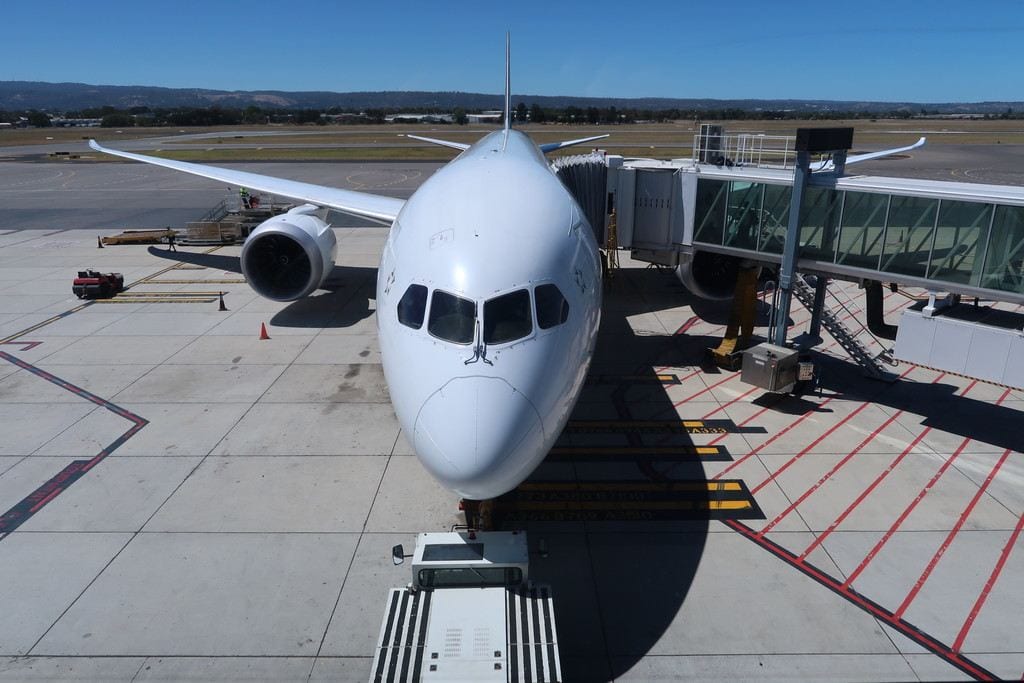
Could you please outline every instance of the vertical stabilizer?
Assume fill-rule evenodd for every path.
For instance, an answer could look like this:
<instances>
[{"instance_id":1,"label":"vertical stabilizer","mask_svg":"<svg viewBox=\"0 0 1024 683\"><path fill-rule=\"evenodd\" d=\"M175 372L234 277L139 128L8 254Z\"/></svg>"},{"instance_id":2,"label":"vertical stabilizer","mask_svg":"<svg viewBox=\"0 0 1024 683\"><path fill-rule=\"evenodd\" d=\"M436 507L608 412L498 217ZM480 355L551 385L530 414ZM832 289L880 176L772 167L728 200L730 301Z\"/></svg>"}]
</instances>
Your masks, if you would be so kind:
<instances>
[{"instance_id":1,"label":"vertical stabilizer","mask_svg":"<svg viewBox=\"0 0 1024 683\"><path fill-rule=\"evenodd\" d=\"M504 130L510 130L512 117L511 110L510 71L510 32L506 32L506 39L505 82L504 102L505 100L504 123Z\"/></svg>"}]
</instances>

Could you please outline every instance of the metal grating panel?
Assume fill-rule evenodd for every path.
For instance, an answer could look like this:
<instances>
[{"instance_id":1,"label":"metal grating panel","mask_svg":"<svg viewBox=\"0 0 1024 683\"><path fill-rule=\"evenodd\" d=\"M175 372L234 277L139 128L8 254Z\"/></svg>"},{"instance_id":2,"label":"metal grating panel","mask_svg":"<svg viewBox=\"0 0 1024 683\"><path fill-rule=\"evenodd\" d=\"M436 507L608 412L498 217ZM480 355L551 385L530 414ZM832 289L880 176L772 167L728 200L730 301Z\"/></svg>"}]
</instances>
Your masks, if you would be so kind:
<instances>
[{"instance_id":1,"label":"metal grating panel","mask_svg":"<svg viewBox=\"0 0 1024 683\"><path fill-rule=\"evenodd\" d=\"M509 649L509 663L508 680L512 683L558 682L562 680L552 598L549 586L534 586L530 588L508 593L507 626Z\"/></svg>"},{"instance_id":2,"label":"metal grating panel","mask_svg":"<svg viewBox=\"0 0 1024 683\"><path fill-rule=\"evenodd\" d=\"M427 591L411 592L407 589L393 588L389 594L385 616L382 624L370 679L370 683L391 682L412 682L420 680L423 661L424 642L432 592Z\"/></svg>"}]
</instances>

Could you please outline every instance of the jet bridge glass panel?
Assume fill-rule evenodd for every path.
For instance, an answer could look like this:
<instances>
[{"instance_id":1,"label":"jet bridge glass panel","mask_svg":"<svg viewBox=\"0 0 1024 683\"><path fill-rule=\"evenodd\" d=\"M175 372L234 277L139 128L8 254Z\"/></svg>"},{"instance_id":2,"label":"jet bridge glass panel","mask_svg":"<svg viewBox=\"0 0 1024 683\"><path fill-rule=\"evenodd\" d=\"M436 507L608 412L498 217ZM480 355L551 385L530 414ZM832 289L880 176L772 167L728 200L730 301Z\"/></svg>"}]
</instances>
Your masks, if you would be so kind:
<instances>
[{"instance_id":1,"label":"jet bridge glass panel","mask_svg":"<svg viewBox=\"0 0 1024 683\"><path fill-rule=\"evenodd\" d=\"M922 278L926 278L939 200L915 197L892 195L880 270Z\"/></svg>"},{"instance_id":2,"label":"jet bridge glass panel","mask_svg":"<svg viewBox=\"0 0 1024 683\"><path fill-rule=\"evenodd\" d=\"M859 192L846 192L843 204L836 259L837 263L854 267L859 267L874 270L878 269L885 232L885 224L890 195Z\"/></svg>"},{"instance_id":3,"label":"jet bridge glass panel","mask_svg":"<svg viewBox=\"0 0 1024 683\"><path fill-rule=\"evenodd\" d=\"M878 272L879 280L892 273L933 281L939 286L945 283L1024 294L1024 207L962 200L918 197L882 192L841 191L813 184L805 189L800 225L800 257ZM694 242L773 254L782 254L788 225L792 188L786 185L698 177L694 210Z\"/></svg>"},{"instance_id":4,"label":"jet bridge glass panel","mask_svg":"<svg viewBox=\"0 0 1024 683\"><path fill-rule=\"evenodd\" d=\"M532 332L532 317L530 297L528 290L522 289L488 300L484 305L484 341L488 344L496 344L507 343L526 337Z\"/></svg>"},{"instance_id":5,"label":"jet bridge glass panel","mask_svg":"<svg viewBox=\"0 0 1024 683\"><path fill-rule=\"evenodd\" d=\"M698 180L695 204L695 223L694 240L715 244L722 244L724 227L724 221L728 183L724 181L702 178Z\"/></svg>"},{"instance_id":6,"label":"jet bridge glass panel","mask_svg":"<svg viewBox=\"0 0 1024 683\"><path fill-rule=\"evenodd\" d=\"M1017 293L1024 293L1024 207L1012 206L997 206L995 210L993 224L985 258L985 264L981 283L982 287Z\"/></svg>"},{"instance_id":7,"label":"jet bridge glass panel","mask_svg":"<svg viewBox=\"0 0 1024 683\"><path fill-rule=\"evenodd\" d=\"M473 342L476 313L476 302L435 289L432 296L429 316L428 329L430 334L443 340L465 345Z\"/></svg>"},{"instance_id":8,"label":"jet bridge glass panel","mask_svg":"<svg viewBox=\"0 0 1024 683\"><path fill-rule=\"evenodd\" d=\"M943 200L940 205L928 275L930 279L977 286L980 281L984 246L992 218L992 205L960 201Z\"/></svg>"},{"instance_id":9,"label":"jet bridge glass panel","mask_svg":"<svg viewBox=\"0 0 1024 683\"><path fill-rule=\"evenodd\" d=\"M835 255L835 239L836 227L839 221L842 193L829 188L811 186L806 188L804 200L801 209L800 234L801 256L815 260L831 262Z\"/></svg>"},{"instance_id":10,"label":"jet bridge glass panel","mask_svg":"<svg viewBox=\"0 0 1024 683\"><path fill-rule=\"evenodd\" d=\"M790 187L777 185L766 185L761 218L761 237L759 250L771 253L782 254L788 224L792 191Z\"/></svg>"},{"instance_id":11,"label":"jet bridge glass panel","mask_svg":"<svg viewBox=\"0 0 1024 683\"><path fill-rule=\"evenodd\" d=\"M741 181L731 181L729 187L725 230L723 245L728 246L753 250L757 250L759 231L759 219L764 190L764 184Z\"/></svg>"}]
</instances>

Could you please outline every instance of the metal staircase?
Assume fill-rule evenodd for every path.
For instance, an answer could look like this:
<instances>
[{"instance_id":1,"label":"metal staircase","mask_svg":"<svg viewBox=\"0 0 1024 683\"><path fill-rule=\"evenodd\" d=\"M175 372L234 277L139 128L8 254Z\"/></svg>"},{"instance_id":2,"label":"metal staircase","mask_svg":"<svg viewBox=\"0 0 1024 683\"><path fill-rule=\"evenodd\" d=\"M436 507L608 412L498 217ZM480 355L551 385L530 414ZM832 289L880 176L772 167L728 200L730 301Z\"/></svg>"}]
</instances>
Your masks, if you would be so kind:
<instances>
[{"instance_id":1,"label":"metal staircase","mask_svg":"<svg viewBox=\"0 0 1024 683\"><path fill-rule=\"evenodd\" d=\"M877 355L872 355L866 346L858 339L856 335L835 313L826 306L822 309L821 320L822 324L839 345L843 348L850 357L861 366L866 376L874 379L891 382L897 378L894 374L886 370L882 359L886 358L889 352L885 351ZM813 311L815 292L813 287L807 283L803 277L798 273L794 279L794 295L808 311Z\"/></svg>"}]
</instances>

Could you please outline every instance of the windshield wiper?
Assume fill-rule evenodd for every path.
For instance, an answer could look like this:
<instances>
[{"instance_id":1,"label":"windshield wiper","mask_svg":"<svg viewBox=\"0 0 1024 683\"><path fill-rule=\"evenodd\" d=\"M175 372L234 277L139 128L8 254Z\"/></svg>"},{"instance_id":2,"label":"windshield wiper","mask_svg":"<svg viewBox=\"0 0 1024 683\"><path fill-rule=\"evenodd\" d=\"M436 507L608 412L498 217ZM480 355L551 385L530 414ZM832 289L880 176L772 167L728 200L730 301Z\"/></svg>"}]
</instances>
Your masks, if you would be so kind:
<instances>
[{"instance_id":1,"label":"windshield wiper","mask_svg":"<svg viewBox=\"0 0 1024 683\"><path fill-rule=\"evenodd\" d=\"M480 333L480 327L479 320L477 320L475 326L474 338L473 355L472 357L464 361L464 366L479 361L481 356Z\"/></svg>"},{"instance_id":2,"label":"windshield wiper","mask_svg":"<svg viewBox=\"0 0 1024 683\"><path fill-rule=\"evenodd\" d=\"M480 322L477 318L475 327L473 356L463 362L466 365L477 362L481 360L488 365L493 366L493 362L486 357L487 352L486 345L480 330Z\"/></svg>"}]
</instances>

